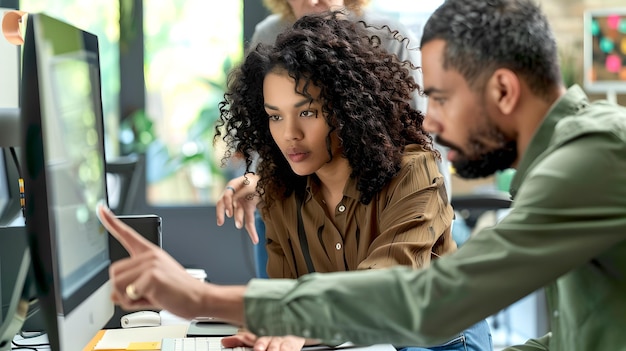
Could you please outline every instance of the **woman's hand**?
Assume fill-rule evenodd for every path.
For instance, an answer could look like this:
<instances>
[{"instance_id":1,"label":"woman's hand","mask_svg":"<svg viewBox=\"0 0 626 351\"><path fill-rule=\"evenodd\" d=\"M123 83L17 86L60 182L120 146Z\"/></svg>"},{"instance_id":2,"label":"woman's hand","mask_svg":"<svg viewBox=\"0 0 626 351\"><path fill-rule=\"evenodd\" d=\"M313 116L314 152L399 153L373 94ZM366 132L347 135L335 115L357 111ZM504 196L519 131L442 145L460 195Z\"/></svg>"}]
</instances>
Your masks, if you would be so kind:
<instances>
[{"instance_id":1,"label":"woman's hand","mask_svg":"<svg viewBox=\"0 0 626 351\"><path fill-rule=\"evenodd\" d=\"M318 342L311 340L310 342L303 338L293 336L271 337L267 336L263 337L258 337L248 331L242 331L232 336L222 338L222 345L227 348L242 347L251 347L256 351L300 351L304 345L316 344Z\"/></svg>"},{"instance_id":2,"label":"woman's hand","mask_svg":"<svg viewBox=\"0 0 626 351\"><path fill-rule=\"evenodd\" d=\"M229 181L216 205L216 221L218 226L222 226L225 221L225 217L234 218L236 228L241 229L244 225L252 242L256 245L259 241L255 225L255 215L256 207L260 199L256 190L257 183L259 178L256 174L248 173L244 175L233 179Z\"/></svg>"}]
</instances>

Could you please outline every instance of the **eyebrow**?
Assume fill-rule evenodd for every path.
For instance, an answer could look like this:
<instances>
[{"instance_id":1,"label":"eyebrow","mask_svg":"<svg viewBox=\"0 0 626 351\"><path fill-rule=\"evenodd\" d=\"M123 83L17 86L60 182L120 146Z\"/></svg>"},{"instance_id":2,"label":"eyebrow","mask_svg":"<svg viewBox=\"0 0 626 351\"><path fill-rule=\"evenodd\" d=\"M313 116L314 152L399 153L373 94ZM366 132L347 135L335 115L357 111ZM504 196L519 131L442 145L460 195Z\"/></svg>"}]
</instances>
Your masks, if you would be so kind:
<instances>
[{"instance_id":1,"label":"eyebrow","mask_svg":"<svg viewBox=\"0 0 626 351\"><path fill-rule=\"evenodd\" d=\"M306 98L301 101L294 104L294 107L300 107L307 104L311 103L313 100L314 99ZM264 103L264 106L269 109L274 110L279 110L279 108L275 106L269 105L271 104Z\"/></svg>"}]
</instances>

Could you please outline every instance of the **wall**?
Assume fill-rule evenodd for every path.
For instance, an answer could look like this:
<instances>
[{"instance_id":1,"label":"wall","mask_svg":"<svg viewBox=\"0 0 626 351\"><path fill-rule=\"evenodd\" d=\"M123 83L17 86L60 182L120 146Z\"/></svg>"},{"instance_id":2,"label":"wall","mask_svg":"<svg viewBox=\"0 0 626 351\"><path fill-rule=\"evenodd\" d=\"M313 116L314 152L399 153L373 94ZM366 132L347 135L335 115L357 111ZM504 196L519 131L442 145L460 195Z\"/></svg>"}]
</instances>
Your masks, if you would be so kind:
<instances>
[{"instance_id":1,"label":"wall","mask_svg":"<svg viewBox=\"0 0 626 351\"><path fill-rule=\"evenodd\" d=\"M625 0L539 0L539 1L551 24L556 36L558 44L562 53L570 53L573 57L575 66L578 72L578 83L582 85L583 57L583 15L585 11L594 9L625 8L626 4ZM626 94L619 94L617 102L622 105L626 105ZM604 99L606 96L602 94L590 94L591 100Z\"/></svg>"}]
</instances>

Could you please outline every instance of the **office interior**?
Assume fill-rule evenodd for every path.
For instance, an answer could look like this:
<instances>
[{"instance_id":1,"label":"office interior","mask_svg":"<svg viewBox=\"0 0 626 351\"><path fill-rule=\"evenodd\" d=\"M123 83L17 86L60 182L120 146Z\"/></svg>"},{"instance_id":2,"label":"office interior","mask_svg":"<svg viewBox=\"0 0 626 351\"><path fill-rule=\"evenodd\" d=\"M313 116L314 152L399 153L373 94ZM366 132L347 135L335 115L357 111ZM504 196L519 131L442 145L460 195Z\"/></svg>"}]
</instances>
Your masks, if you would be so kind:
<instances>
[{"instance_id":1,"label":"office interior","mask_svg":"<svg viewBox=\"0 0 626 351\"><path fill-rule=\"evenodd\" d=\"M117 28L100 28L102 33L117 32L111 45L117 50L111 84L117 87L115 96L108 99L113 102L105 129L107 133L107 170L111 175L110 201L117 214L158 214L162 219L162 247L188 268L205 269L209 281L222 284L242 284L256 276L253 247L244 229L236 229L231 219L222 228L216 225L214 201L228 176L240 171L235 167L215 169L221 166L218 149L211 156L212 168L208 175L192 177L200 166L188 159L207 160L200 151L189 157L171 157L182 164L179 175L167 175L178 180L155 190L152 160L148 148L160 143L161 133L166 132L168 127L161 125L141 131L137 129L163 117L154 117L154 112L167 113L165 106L155 106L152 93L145 90L154 78L146 74L151 56L146 45L155 42L146 35L154 35L154 18L145 18L149 7L160 6L179 14L188 0L159 1L152 4L142 0L119 0L118 2L106 1L110 7L104 15L117 17L107 23L117 24ZM597 9L624 8L623 0L540 0L541 5L548 16L562 51L563 69L567 82L583 85L584 66L583 37L583 16L585 11ZM490 319L500 343L509 344L542 334L548 327L544 316L542 294L538 292ZM29 11L29 7L58 17L70 23L79 22L78 17L98 17L98 13L81 13L80 1L0 0L0 8L11 8ZM371 6L407 22L410 28L418 30L420 24L434 8L419 1L391 1L373 0ZM260 0L228 0L239 3L239 48L234 50L240 58L252 35L255 25L269 14ZM453 176L452 187L453 198L468 199L477 194L480 199L507 190L501 181L511 175L501 175L484 179L468 181ZM186 188L199 188L187 198L159 198L160 193L174 190L180 178L189 179ZM613 91L589 91L591 99L614 98L620 105L626 105L626 94ZM195 31L204 31L203 27L213 27L212 21L191 23L185 28ZM226 70L237 62L208 62ZM123 143L129 132L134 132L135 143ZM216 178L215 171L224 173L215 185L206 185ZM218 3L202 0L215 8L214 13L221 11ZM148 132L148 140L143 145L135 141L143 136ZM475 216L474 209L469 207L464 214ZM212 139L204 135L202 140L210 145ZM177 146L181 149L190 144L181 142ZM11 162L10 155L4 152L5 160ZM483 211L487 205L480 205L479 211ZM82 11L90 11L87 5ZM19 226L19 218L13 224ZM157 32L161 35L167 28ZM199 80L209 78L200 76ZM178 33L183 36L190 33Z\"/></svg>"}]
</instances>

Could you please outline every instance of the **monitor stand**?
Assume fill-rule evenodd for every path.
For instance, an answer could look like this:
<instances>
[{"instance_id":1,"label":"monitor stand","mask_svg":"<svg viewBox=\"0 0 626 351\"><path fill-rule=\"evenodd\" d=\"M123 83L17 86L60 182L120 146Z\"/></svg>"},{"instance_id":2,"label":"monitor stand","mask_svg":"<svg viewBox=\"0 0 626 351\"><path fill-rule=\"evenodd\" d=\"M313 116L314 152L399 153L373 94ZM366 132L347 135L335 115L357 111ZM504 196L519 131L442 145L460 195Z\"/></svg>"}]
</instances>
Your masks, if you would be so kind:
<instances>
[{"instance_id":1,"label":"monitor stand","mask_svg":"<svg viewBox=\"0 0 626 351\"><path fill-rule=\"evenodd\" d=\"M16 334L19 333L25 320L29 306L28 298L25 298L23 292L26 290L25 285L29 270L31 257L29 248L25 248L23 252L22 259L17 276L16 282L12 293L9 307L7 311L5 319L0 326L0 351L7 351L12 349L12 341Z\"/></svg>"}]
</instances>

